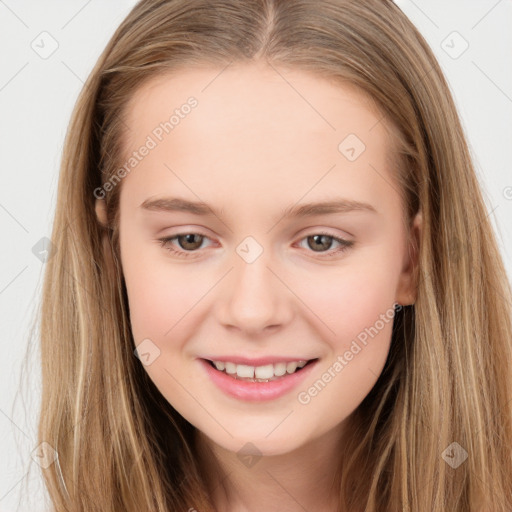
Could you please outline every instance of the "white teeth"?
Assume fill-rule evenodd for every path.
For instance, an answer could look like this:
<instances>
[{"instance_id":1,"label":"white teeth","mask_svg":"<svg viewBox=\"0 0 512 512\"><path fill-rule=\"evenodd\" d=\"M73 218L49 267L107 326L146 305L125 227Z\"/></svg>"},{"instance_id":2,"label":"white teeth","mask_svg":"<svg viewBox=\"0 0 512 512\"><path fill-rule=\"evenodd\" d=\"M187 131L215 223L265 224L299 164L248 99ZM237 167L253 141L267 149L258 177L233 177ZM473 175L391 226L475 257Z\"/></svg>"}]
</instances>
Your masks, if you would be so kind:
<instances>
[{"instance_id":1,"label":"white teeth","mask_svg":"<svg viewBox=\"0 0 512 512\"><path fill-rule=\"evenodd\" d=\"M283 376L286 372L287 364L285 363L277 363L273 365L274 367L274 375L277 376Z\"/></svg>"},{"instance_id":2,"label":"white teeth","mask_svg":"<svg viewBox=\"0 0 512 512\"><path fill-rule=\"evenodd\" d=\"M270 364L256 367L242 364L236 364L231 362L213 361L213 362L218 371L222 371L242 379L261 379L265 380L272 379L276 377L280 377L286 374L293 374L296 370L304 367L308 363L305 360L295 361L296 362Z\"/></svg>"},{"instance_id":3,"label":"white teeth","mask_svg":"<svg viewBox=\"0 0 512 512\"><path fill-rule=\"evenodd\" d=\"M236 372L236 364L228 362L226 362L225 365L225 369L226 373L231 374L235 374Z\"/></svg>"},{"instance_id":4,"label":"white teeth","mask_svg":"<svg viewBox=\"0 0 512 512\"><path fill-rule=\"evenodd\" d=\"M274 367L273 363L268 365L257 367L255 367L255 377L259 379L268 379L274 376Z\"/></svg>"},{"instance_id":5,"label":"white teeth","mask_svg":"<svg viewBox=\"0 0 512 512\"><path fill-rule=\"evenodd\" d=\"M241 365L236 365L236 373L238 377L245 378L254 378L254 375L255 369L253 366Z\"/></svg>"}]
</instances>

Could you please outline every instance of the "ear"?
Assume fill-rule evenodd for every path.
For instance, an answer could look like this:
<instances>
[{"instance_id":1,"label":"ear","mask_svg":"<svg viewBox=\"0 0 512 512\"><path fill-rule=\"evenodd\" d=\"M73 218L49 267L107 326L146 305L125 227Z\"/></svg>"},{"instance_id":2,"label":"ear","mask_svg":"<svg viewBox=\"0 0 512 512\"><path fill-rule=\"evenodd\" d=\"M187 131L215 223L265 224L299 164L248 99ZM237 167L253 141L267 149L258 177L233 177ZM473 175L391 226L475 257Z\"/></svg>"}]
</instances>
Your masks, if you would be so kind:
<instances>
[{"instance_id":1,"label":"ear","mask_svg":"<svg viewBox=\"0 0 512 512\"><path fill-rule=\"evenodd\" d=\"M113 257L109 234L108 231L104 231L101 236L102 240L103 255L104 255L106 265L112 273L113 276L115 273L115 265ZM106 203L104 199L96 199L95 206L95 210L98 222L105 228L108 227Z\"/></svg>"},{"instance_id":2,"label":"ear","mask_svg":"<svg viewBox=\"0 0 512 512\"><path fill-rule=\"evenodd\" d=\"M397 289L396 302L402 305L413 305L416 299L417 275L420 243L422 228L422 215L420 210L413 220L410 230L410 238L408 241L406 249L407 253L399 280Z\"/></svg>"},{"instance_id":3,"label":"ear","mask_svg":"<svg viewBox=\"0 0 512 512\"><path fill-rule=\"evenodd\" d=\"M107 224L107 220L106 203L104 199L97 198L95 204L95 210L97 218L99 223L103 225L103 227L107 227L108 223Z\"/></svg>"}]
</instances>

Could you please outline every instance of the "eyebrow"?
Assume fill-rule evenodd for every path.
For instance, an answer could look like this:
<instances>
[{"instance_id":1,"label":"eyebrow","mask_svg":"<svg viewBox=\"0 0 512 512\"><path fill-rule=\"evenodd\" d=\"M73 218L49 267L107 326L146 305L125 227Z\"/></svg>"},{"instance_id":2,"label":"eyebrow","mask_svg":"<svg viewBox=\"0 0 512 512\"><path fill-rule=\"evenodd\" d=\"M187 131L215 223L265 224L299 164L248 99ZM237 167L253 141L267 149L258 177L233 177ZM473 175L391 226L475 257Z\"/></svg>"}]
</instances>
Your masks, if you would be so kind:
<instances>
[{"instance_id":1,"label":"eyebrow","mask_svg":"<svg viewBox=\"0 0 512 512\"><path fill-rule=\"evenodd\" d=\"M340 198L322 202L315 202L290 206L283 210L279 219L296 217L301 218L327 214L344 213L355 211L365 211L375 213L379 213L371 204L363 202ZM185 212L200 216L215 216L221 218L225 211L224 208L218 210L210 206L206 203L186 200L181 198L176 198L164 197L166 198L146 199L140 206L143 210L162 212Z\"/></svg>"}]
</instances>

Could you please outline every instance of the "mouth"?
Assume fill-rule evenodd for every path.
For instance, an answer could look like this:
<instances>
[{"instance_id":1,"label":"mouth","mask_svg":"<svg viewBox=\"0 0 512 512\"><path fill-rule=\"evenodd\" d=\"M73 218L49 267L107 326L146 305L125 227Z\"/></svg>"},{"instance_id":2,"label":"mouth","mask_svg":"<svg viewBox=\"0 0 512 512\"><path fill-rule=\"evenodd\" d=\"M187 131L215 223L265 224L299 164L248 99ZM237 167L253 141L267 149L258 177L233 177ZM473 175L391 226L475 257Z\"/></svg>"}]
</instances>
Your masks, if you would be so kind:
<instances>
[{"instance_id":1,"label":"mouth","mask_svg":"<svg viewBox=\"0 0 512 512\"><path fill-rule=\"evenodd\" d=\"M216 361L204 359L215 371L228 376L236 380L248 382L271 382L284 379L293 374L302 372L308 366L318 361L318 358L307 360L299 360L292 362L281 362L259 366L252 366L221 361Z\"/></svg>"}]
</instances>

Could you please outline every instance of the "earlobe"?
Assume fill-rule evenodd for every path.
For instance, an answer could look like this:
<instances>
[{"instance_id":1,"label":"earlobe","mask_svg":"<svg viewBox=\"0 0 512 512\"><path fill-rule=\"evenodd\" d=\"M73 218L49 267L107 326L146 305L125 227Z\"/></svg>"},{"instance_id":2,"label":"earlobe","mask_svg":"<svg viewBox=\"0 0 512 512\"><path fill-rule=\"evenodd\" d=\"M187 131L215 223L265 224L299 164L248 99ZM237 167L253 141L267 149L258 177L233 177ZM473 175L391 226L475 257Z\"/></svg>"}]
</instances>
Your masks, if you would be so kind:
<instances>
[{"instance_id":1,"label":"earlobe","mask_svg":"<svg viewBox=\"0 0 512 512\"><path fill-rule=\"evenodd\" d=\"M398 284L396 302L402 305L413 305L416 300L416 295L418 270L419 252L422 229L422 215L420 210L412 222L409 241L407 248L407 257L405 258L404 267Z\"/></svg>"},{"instance_id":2,"label":"earlobe","mask_svg":"<svg viewBox=\"0 0 512 512\"><path fill-rule=\"evenodd\" d=\"M101 199L97 198L95 204L95 208L96 216L98 221L103 227L107 227L108 223L107 220L106 203L104 199Z\"/></svg>"}]
</instances>

